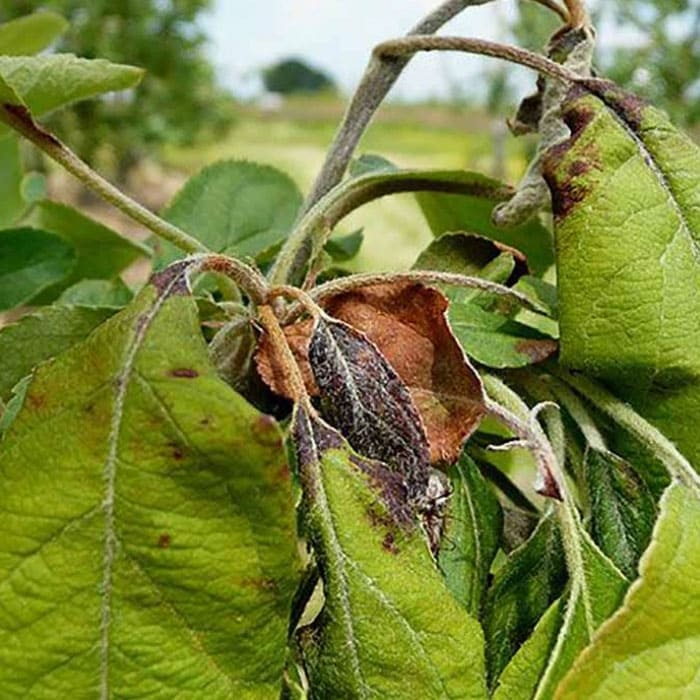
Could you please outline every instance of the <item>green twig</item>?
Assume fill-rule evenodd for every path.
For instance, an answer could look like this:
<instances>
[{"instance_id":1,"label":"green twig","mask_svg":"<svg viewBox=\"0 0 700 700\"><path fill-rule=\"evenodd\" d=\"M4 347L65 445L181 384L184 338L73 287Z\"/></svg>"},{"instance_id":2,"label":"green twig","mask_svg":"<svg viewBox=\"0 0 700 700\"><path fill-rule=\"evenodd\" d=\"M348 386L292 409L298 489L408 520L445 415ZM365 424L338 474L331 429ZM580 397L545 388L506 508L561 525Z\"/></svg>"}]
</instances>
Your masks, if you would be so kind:
<instances>
[{"instance_id":1,"label":"green twig","mask_svg":"<svg viewBox=\"0 0 700 700\"><path fill-rule=\"evenodd\" d=\"M477 194L481 191L473 183L456 179L449 173L422 171L398 171L367 175L352 179L331 190L306 213L298 223L279 254L269 274L272 284L299 283L305 265L312 263L322 249L334 228L345 216L370 201L395 193L428 191L464 195ZM513 190L504 187L502 194L504 199L513 194Z\"/></svg>"},{"instance_id":2,"label":"green twig","mask_svg":"<svg viewBox=\"0 0 700 700\"><path fill-rule=\"evenodd\" d=\"M187 253L207 252L206 246L182 230L157 216L140 204L130 198L92 169L56 137L37 123L25 107L5 104L0 109L0 120L22 135L52 159L57 162L100 197L157 235Z\"/></svg>"}]
</instances>

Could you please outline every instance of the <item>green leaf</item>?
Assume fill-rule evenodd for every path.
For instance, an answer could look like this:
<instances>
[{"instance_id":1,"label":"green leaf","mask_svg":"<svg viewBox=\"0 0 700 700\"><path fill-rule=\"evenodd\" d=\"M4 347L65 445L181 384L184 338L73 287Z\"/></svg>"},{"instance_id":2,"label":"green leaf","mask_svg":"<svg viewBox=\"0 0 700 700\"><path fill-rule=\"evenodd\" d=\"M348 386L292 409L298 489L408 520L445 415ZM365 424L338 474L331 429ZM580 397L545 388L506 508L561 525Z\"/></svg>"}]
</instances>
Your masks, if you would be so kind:
<instances>
[{"instance_id":1,"label":"green leaf","mask_svg":"<svg viewBox=\"0 0 700 700\"><path fill-rule=\"evenodd\" d=\"M532 328L496 313L486 311L475 304L463 303L451 304L449 312L450 324L456 337L468 355L478 362L488 367L501 368L513 368L522 367L543 361L556 352L557 342Z\"/></svg>"},{"instance_id":2,"label":"green leaf","mask_svg":"<svg viewBox=\"0 0 700 700\"><path fill-rule=\"evenodd\" d=\"M111 307L120 308L128 304L134 295L119 277L112 280L84 279L64 291L55 303L62 305L70 305L97 308Z\"/></svg>"},{"instance_id":3,"label":"green leaf","mask_svg":"<svg viewBox=\"0 0 700 700\"><path fill-rule=\"evenodd\" d=\"M342 235L336 235L330 238L326 244L324 249L331 257L334 262L347 262L356 256L362 244L364 236L362 229L348 234Z\"/></svg>"},{"instance_id":4,"label":"green leaf","mask_svg":"<svg viewBox=\"0 0 700 700\"><path fill-rule=\"evenodd\" d=\"M297 410L294 432L305 499L305 524L324 581L325 603L313 625L299 629L297 635L309 677L312 697L363 698L486 698L483 664L483 637L479 626L453 598L435 567L422 533L405 507L400 479L391 479L392 473L379 463L366 460L353 453L340 434L302 409Z\"/></svg>"},{"instance_id":5,"label":"green leaf","mask_svg":"<svg viewBox=\"0 0 700 700\"><path fill-rule=\"evenodd\" d=\"M477 466L464 452L458 462L448 470L451 487L451 494L444 517L444 526L438 560L439 567L443 572L448 587L459 602L476 618L480 616L483 599L492 562L499 548L503 519L501 507L492 489L481 474Z\"/></svg>"},{"instance_id":6,"label":"green leaf","mask_svg":"<svg viewBox=\"0 0 700 700\"><path fill-rule=\"evenodd\" d=\"M531 637L522 645L500 677L493 700L532 699L552 698L558 684L571 666L578 654L591 639L598 628L619 606L627 586L627 581L615 567L600 551L585 532L580 529L578 539L581 557L581 570L572 572L567 595L553 604L539 621Z\"/></svg>"},{"instance_id":7,"label":"green leaf","mask_svg":"<svg viewBox=\"0 0 700 700\"><path fill-rule=\"evenodd\" d=\"M288 176L273 167L242 161L227 160L210 165L188 180L163 214L166 219L191 234L213 251L241 257L256 257L281 243L290 231L302 202L302 196L297 186ZM159 267L182 256L182 251L164 242L156 260Z\"/></svg>"},{"instance_id":8,"label":"green leaf","mask_svg":"<svg viewBox=\"0 0 700 700\"><path fill-rule=\"evenodd\" d=\"M58 236L40 230L27 228L0 230L0 311L31 302L44 290L69 278L76 263L75 250Z\"/></svg>"},{"instance_id":9,"label":"green leaf","mask_svg":"<svg viewBox=\"0 0 700 700\"><path fill-rule=\"evenodd\" d=\"M12 389L10 398L1 413L0 418L0 437L9 427L17 416L23 404L31 380L31 376L25 376Z\"/></svg>"},{"instance_id":10,"label":"green leaf","mask_svg":"<svg viewBox=\"0 0 700 700\"><path fill-rule=\"evenodd\" d=\"M648 545L656 517L656 508L654 500L646 485L631 464L612 453L588 448L585 459L586 480L590 495L591 509L591 531L594 539L604 552L631 581L636 577L639 558Z\"/></svg>"},{"instance_id":11,"label":"green leaf","mask_svg":"<svg viewBox=\"0 0 700 700\"><path fill-rule=\"evenodd\" d=\"M196 306L176 269L154 280L127 309L109 320L81 344L36 371L22 410L5 436L0 464L0 587L3 603L0 613L0 697L134 697L145 692L154 696L192 698L270 698L278 694L284 657L287 619L297 571L294 512L280 432L272 419L261 414L216 376L200 333Z\"/></svg>"},{"instance_id":12,"label":"green leaf","mask_svg":"<svg viewBox=\"0 0 700 700\"><path fill-rule=\"evenodd\" d=\"M488 367L523 367L545 359L556 351L558 345L552 338L529 326L512 320L503 313L511 312L510 308L500 309L501 300L485 292L452 287L443 289L452 302L448 313L451 327L468 356ZM481 236L461 233L448 233L433 241L412 266L416 269L427 269L479 277L503 284L527 268L520 253ZM547 323L556 327L547 317L531 313L529 317L533 323L547 329Z\"/></svg>"},{"instance_id":13,"label":"green leaf","mask_svg":"<svg viewBox=\"0 0 700 700\"><path fill-rule=\"evenodd\" d=\"M553 196L556 224L561 334L561 363L604 379L622 396L671 439L696 467L700 467L700 445L695 427L700 420L700 326L695 322L700 315L700 264L700 150L690 138L675 129L664 113L602 80L594 88L595 94L573 89L564 108L564 115L573 132L570 140L552 151L546 161L546 173Z\"/></svg>"},{"instance_id":14,"label":"green leaf","mask_svg":"<svg viewBox=\"0 0 700 700\"><path fill-rule=\"evenodd\" d=\"M69 54L56 54L45 56L0 56L0 101L5 104L26 106L33 116L37 117L70 103L110 92L124 90L135 86L141 79L143 72L138 68L116 64L100 59L91 60L79 58ZM5 134L8 128L0 124L0 136Z\"/></svg>"},{"instance_id":15,"label":"green leaf","mask_svg":"<svg viewBox=\"0 0 700 700\"><path fill-rule=\"evenodd\" d=\"M58 14L48 11L40 11L11 21L0 24L0 55L29 55L37 53L45 49L61 34L68 28L68 22Z\"/></svg>"},{"instance_id":16,"label":"green leaf","mask_svg":"<svg viewBox=\"0 0 700 700\"><path fill-rule=\"evenodd\" d=\"M631 587L620 610L600 629L593 642L579 657L558 690L557 700L631 698L646 700L696 697L699 688L697 660L700 656L700 607L696 604L700 593L700 498L686 487L676 484L668 489L661 501L660 512L650 547L642 558L639 580Z\"/></svg>"},{"instance_id":17,"label":"green leaf","mask_svg":"<svg viewBox=\"0 0 700 700\"><path fill-rule=\"evenodd\" d=\"M483 621L486 640L486 657L488 676L492 685L523 642L529 637L538 621L550 606L561 594L567 579L567 574L558 522L551 516L543 519L527 542L511 554L505 564L496 572L493 583L487 594L484 611Z\"/></svg>"},{"instance_id":18,"label":"green leaf","mask_svg":"<svg viewBox=\"0 0 700 700\"><path fill-rule=\"evenodd\" d=\"M553 246L551 233L538 221L534 219L520 226L510 229L498 228L491 221L491 214L496 205L512 197L512 190L504 184L477 173L460 172L460 181L473 183L474 194L449 194L421 193L416 196L434 236L440 236L448 232L466 231L488 237L520 250L525 254L532 269L538 275L543 274L554 262Z\"/></svg>"},{"instance_id":19,"label":"green leaf","mask_svg":"<svg viewBox=\"0 0 700 700\"><path fill-rule=\"evenodd\" d=\"M75 248L77 255L77 263L72 275L60 285L51 289L42 300L45 303L54 299L64 289L84 279L113 279L125 268L140 257L151 255L150 249L143 244L128 239L118 234L102 224L87 217L69 206L45 200L37 206L34 219L40 227L59 236Z\"/></svg>"},{"instance_id":20,"label":"green leaf","mask_svg":"<svg viewBox=\"0 0 700 700\"><path fill-rule=\"evenodd\" d=\"M22 195L21 187L23 174L18 139L12 136L0 137L0 228L10 226L17 220L24 210L26 205Z\"/></svg>"},{"instance_id":21,"label":"green leaf","mask_svg":"<svg viewBox=\"0 0 700 700\"><path fill-rule=\"evenodd\" d=\"M24 201L28 204L33 204L47 197L47 185L46 176L38 172L28 172L22 179L20 187L21 195Z\"/></svg>"},{"instance_id":22,"label":"green leaf","mask_svg":"<svg viewBox=\"0 0 700 700\"><path fill-rule=\"evenodd\" d=\"M113 314L115 309L99 309L57 306L43 308L34 314L25 316L15 323L0 328L0 355L3 359L0 363L0 398L8 399L14 385L31 372L36 365L61 353L84 339L90 332Z\"/></svg>"}]
</instances>

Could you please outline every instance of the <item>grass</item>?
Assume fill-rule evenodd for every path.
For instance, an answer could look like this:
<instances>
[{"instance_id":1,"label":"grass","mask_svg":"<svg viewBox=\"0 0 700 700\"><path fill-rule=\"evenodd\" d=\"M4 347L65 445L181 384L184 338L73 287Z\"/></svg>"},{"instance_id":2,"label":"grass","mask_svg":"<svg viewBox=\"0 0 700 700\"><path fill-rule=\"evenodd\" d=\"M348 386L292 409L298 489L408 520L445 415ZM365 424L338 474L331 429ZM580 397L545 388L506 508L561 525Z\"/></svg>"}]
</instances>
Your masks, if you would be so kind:
<instances>
[{"instance_id":1,"label":"grass","mask_svg":"<svg viewBox=\"0 0 700 700\"><path fill-rule=\"evenodd\" d=\"M242 109L239 123L224 140L202 149L167 149L163 155L166 165L191 174L208 163L227 158L244 159L273 165L292 176L304 192L308 190L323 161L324 156L342 114L342 103L307 98L292 101L276 112L264 112L251 108ZM383 111L364 137L357 153L377 153L404 167L477 170L491 175L494 170L492 120L482 114L441 107L390 106ZM369 204L348 217L341 226L344 232L363 228L366 237L360 255L349 265L354 269L395 270L408 268L432 238L413 195L397 195ZM517 181L525 166L524 145L507 135L505 168L510 182Z\"/></svg>"}]
</instances>

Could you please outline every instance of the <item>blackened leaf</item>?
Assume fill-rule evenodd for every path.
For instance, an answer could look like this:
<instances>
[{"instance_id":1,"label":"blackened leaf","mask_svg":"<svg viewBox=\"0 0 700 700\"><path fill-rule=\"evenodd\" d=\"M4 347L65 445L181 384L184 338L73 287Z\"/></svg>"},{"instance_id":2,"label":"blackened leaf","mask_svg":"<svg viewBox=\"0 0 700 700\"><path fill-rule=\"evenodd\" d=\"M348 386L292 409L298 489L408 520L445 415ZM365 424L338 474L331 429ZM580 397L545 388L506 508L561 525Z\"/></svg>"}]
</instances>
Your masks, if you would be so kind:
<instances>
[{"instance_id":1,"label":"blackened leaf","mask_svg":"<svg viewBox=\"0 0 700 700\"><path fill-rule=\"evenodd\" d=\"M460 454L463 443L477 428L484 413L484 393L481 380L454 336L446 318L448 299L437 290L410 282L406 283L383 283L336 295L323 303L330 314L364 333L375 344L409 389L426 429L432 462L454 462Z\"/></svg>"},{"instance_id":2,"label":"blackened leaf","mask_svg":"<svg viewBox=\"0 0 700 700\"><path fill-rule=\"evenodd\" d=\"M638 561L649 542L656 517L656 509L654 500L646 485L630 463L611 453L589 448L586 455L586 474L591 506L591 529L593 538L601 548L630 580L636 578Z\"/></svg>"},{"instance_id":3,"label":"blackened leaf","mask_svg":"<svg viewBox=\"0 0 700 700\"><path fill-rule=\"evenodd\" d=\"M325 595L324 607L312 624L297 631L297 640L302 652L313 698L423 698L480 699L486 697L483 662L483 637L479 626L453 598L436 569L422 533L406 510L407 496L397 475L382 465L355 455L340 434L302 408L297 408L293 429L304 496L304 525L321 572Z\"/></svg>"},{"instance_id":4,"label":"blackened leaf","mask_svg":"<svg viewBox=\"0 0 700 700\"><path fill-rule=\"evenodd\" d=\"M493 584L487 594L484 611L483 622L487 645L486 661L489 681L492 685L523 642L529 637L538 621L553 601L561 595L567 578L567 571L558 523L551 515L542 520L529 540L521 547L513 552L506 563L496 572Z\"/></svg>"},{"instance_id":5,"label":"blackened leaf","mask_svg":"<svg viewBox=\"0 0 700 700\"><path fill-rule=\"evenodd\" d=\"M474 617L479 617L492 562L499 548L503 523L502 510L493 490L481 474L477 466L464 452L459 460L448 472L451 488L451 494L445 514L441 545L438 558L439 566L445 577L448 588Z\"/></svg>"},{"instance_id":6,"label":"blackened leaf","mask_svg":"<svg viewBox=\"0 0 700 700\"><path fill-rule=\"evenodd\" d=\"M430 465L430 457L424 426L407 387L377 347L361 332L342 322L323 317L318 319L309 345L309 362L323 402L323 411L330 421L347 439L354 450L367 457L382 461L405 478L413 498L423 495L427 487Z\"/></svg>"}]
</instances>

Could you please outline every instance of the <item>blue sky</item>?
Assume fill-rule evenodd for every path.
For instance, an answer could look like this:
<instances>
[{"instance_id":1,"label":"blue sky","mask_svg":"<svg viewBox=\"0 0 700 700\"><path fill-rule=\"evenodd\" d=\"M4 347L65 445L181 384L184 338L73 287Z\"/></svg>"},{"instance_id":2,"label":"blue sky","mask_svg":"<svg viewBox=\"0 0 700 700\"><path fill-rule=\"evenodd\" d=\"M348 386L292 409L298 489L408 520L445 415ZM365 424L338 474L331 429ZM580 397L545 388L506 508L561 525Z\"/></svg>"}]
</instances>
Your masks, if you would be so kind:
<instances>
[{"instance_id":1,"label":"blue sky","mask_svg":"<svg viewBox=\"0 0 700 700\"><path fill-rule=\"evenodd\" d=\"M254 88L249 78L258 69L280 58L292 55L302 56L332 73L344 91L350 91L361 75L372 47L381 40L403 34L421 17L437 5L439 0L217 0L215 10L204 22L211 39L210 53L223 83L240 93ZM393 96L407 100L449 96L451 83L457 83L468 89L474 86L474 77L494 66L493 61L460 55L433 54L417 56L394 89ZM503 37L502 26L512 14L515 1L508 0L468 10L448 24L442 32L496 39Z\"/></svg>"}]
</instances>

